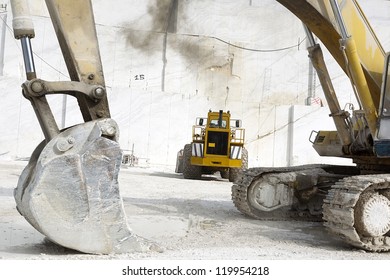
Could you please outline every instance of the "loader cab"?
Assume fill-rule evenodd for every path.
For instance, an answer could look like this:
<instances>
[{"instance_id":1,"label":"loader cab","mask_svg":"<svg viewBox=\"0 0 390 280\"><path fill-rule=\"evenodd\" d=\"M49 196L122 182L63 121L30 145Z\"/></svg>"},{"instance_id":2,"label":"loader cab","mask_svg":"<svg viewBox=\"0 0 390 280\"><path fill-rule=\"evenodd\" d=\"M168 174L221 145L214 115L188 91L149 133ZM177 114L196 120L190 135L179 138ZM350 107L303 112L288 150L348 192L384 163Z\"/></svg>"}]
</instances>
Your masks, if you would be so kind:
<instances>
[{"instance_id":1,"label":"loader cab","mask_svg":"<svg viewBox=\"0 0 390 280\"><path fill-rule=\"evenodd\" d=\"M382 78L381 97L379 111L378 122L378 126L376 136L374 142L374 146L375 152L378 157L390 157L390 64L390 53L386 54L384 69Z\"/></svg>"},{"instance_id":2,"label":"loader cab","mask_svg":"<svg viewBox=\"0 0 390 280\"><path fill-rule=\"evenodd\" d=\"M222 120L219 124L219 120L217 119L211 119L210 121L210 125L208 125L212 128L226 128L227 123L226 120Z\"/></svg>"},{"instance_id":3,"label":"loader cab","mask_svg":"<svg viewBox=\"0 0 390 280\"><path fill-rule=\"evenodd\" d=\"M217 129L230 129L230 114L229 112L225 113L221 110L218 112L209 112L208 117L208 127L212 129L216 128Z\"/></svg>"}]
</instances>

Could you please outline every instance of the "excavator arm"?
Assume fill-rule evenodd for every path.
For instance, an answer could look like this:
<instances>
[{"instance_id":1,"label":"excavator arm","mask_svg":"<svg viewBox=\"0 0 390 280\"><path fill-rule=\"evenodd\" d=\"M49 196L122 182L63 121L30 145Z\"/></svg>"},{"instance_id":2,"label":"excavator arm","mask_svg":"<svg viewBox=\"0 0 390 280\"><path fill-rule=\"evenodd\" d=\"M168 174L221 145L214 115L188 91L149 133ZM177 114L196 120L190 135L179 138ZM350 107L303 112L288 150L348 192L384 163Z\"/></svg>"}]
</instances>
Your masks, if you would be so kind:
<instances>
[{"instance_id":1,"label":"excavator arm","mask_svg":"<svg viewBox=\"0 0 390 280\"><path fill-rule=\"evenodd\" d=\"M106 94L104 78L99 49L96 32L92 5L90 1L81 1L73 0L69 1L53 0L46 0L46 4L48 8L60 45L71 80L81 82L88 85L97 85L101 87L95 91L96 95L95 98L89 98L83 94L76 95L85 122L102 118L110 118L109 108Z\"/></svg>"},{"instance_id":2,"label":"excavator arm","mask_svg":"<svg viewBox=\"0 0 390 280\"><path fill-rule=\"evenodd\" d=\"M356 44L356 48L363 71L375 105L379 104L383 68L385 53L380 43L357 1L353 0L342 1L338 0L334 2L338 4L344 24L349 36L353 38ZM275 0L285 7L304 23L320 40L343 70L348 75L348 67L343 52L340 51L340 39L343 39L343 34L338 25L336 17L331 4L333 1L315 0Z\"/></svg>"},{"instance_id":3,"label":"excavator arm","mask_svg":"<svg viewBox=\"0 0 390 280\"><path fill-rule=\"evenodd\" d=\"M104 254L145 250L147 246L140 238L133 234L128 226L118 185L118 174L121 163L122 155L118 142L119 128L110 115L91 2L90 0L46 0L47 7L72 81L46 81L38 78L35 69L31 40L35 35L32 21L29 12L27 0L11 0L15 38L21 40L26 72L26 81L22 86L24 95L31 103L41 126L45 139L34 151L27 166L21 175L14 194L18 210L32 226L52 241L66 247L88 253ZM61 130L58 127L45 97L49 94L68 94L77 99L85 123Z\"/></svg>"},{"instance_id":4,"label":"excavator arm","mask_svg":"<svg viewBox=\"0 0 390 280\"><path fill-rule=\"evenodd\" d=\"M390 149L390 125L386 111L390 110L388 99L389 92L386 81L388 77L387 70L383 68L385 64L386 54L357 1L353 0L342 1L302 0L293 1L283 0L276 0L293 13L318 37L350 79L360 108L355 111L355 127L348 133L343 126L338 124L341 115L345 116L347 112L332 110L332 104L338 102L336 95L329 94L327 88L330 83L322 84L330 109L336 125L338 135L342 143L342 156L339 149L335 149L334 145L326 145L322 142L313 144L315 148L322 156L337 156L350 157L358 164L370 165L374 162L378 162L377 158L381 158L380 165L389 165ZM332 133L325 132L318 137L322 138L331 135L330 139L335 137L336 132ZM351 134L353 139L347 140L347 134ZM316 69L320 77L323 70Z\"/></svg>"}]
</instances>

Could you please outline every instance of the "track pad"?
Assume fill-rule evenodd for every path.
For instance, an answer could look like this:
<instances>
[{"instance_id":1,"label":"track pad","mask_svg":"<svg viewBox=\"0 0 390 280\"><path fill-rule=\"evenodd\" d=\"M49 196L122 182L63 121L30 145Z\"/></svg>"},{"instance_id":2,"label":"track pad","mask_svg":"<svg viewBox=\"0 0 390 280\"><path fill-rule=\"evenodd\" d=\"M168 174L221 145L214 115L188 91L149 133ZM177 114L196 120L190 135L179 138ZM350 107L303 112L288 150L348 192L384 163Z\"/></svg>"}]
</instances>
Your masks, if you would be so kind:
<instances>
[{"instance_id":1,"label":"track pad","mask_svg":"<svg viewBox=\"0 0 390 280\"><path fill-rule=\"evenodd\" d=\"M18 210L27 220L33 226L52 241L65 247L88 253L105 254L147 250L146 246L141 239L132 233L128 227L118 184L118 173L120 168L122 155L121 150L117 142L118 128L116 123L111 119L101 119L72 127L62 132L50 141L46 146L42 142L35 150L28 165L20 176L18 184L14 194Z\"/></svg>"}]
</instances>

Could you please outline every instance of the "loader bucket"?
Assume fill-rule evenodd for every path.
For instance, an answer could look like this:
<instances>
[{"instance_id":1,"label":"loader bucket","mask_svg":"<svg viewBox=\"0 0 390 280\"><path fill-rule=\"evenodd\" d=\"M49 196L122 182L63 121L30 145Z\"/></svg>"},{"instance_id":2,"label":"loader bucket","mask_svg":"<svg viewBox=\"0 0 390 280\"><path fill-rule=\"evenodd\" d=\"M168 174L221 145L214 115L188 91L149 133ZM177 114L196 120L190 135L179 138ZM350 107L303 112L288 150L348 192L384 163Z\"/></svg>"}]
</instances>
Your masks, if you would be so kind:
<instances>
[{"instance_id":1,"label":"loader bucket","mask_svg":"<svg viewBox=\"0 0 390 280\"><path fill-rule=\"evenodd\" d=\"M119 192L118 177L121 161L121 151L117 141L118 125L111 119L102 119L89 122L69 128L58 135L46 144L42 142L35 150L27 166L21 175L14 194L18 210L32 226L52 241L65 247L87 253L101 254L120 253L147 250L146 241L132 233L128 226L121 197Z\"/></svg>"}]
</instances>

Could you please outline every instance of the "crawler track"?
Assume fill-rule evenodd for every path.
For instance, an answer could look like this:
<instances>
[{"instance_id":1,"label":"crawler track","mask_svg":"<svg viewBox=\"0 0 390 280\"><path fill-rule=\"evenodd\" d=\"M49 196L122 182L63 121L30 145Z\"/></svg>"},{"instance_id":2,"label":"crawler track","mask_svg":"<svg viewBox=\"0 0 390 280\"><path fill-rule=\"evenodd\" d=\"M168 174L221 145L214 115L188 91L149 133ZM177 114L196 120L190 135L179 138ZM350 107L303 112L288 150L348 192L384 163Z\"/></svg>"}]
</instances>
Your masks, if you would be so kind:
<instances>
[{"instance_id":1,"label":"crawler track","mask_svg":"<svg viewBox=\"0 0 390 280\"><path fill-rule=\"evenodd\" d=\"M377 252L390 251L390 223L386 219L390 217L390 201L383 204L381 200L377 205L381 207L379 212L385 229L384 234L367 234L366 224L361 222L363 207L370 207L367 199L379 195L383 200L390 199L390 174L356 175L355 170L347 168L343 170L338 167L323 165L305 165L296 167L280 168L252 168L242 173L232 187L232 199L236 208L247 216L262 220L287 220L324 221L324 225L333 236L340 237L348 244L369 251ZM255 206L251 197L255 195L251 190L252 185L266 180L265 176L271 174L278 179L277 184L283 184L294 189L294 200L290 205L281 207L273 211L263 211ZM309 202L303 203L296 198L297 182L292 175L292 180L286 182L284 175L289 173L296 174L309 174L316 178L321 178L316 184L320 189L320 202L322 206L322 212L314 214L309 210ZM335 169L341 173L332 178ZM373 216L377 221L376 212ZM319 203L317 194L317 204ZM378 229L381 226L379 222ZM325 195L321 196L321 192Z\"/></svg>"},{"instance_id":2,"label":"crawler track","mask_svg":"<svg viewBox=\"0 0 390 280\"><path fill-rule=\"evenodd\" d=\"M321 214L316 214L310 213L307 208L295 201L293 206L280 208L274 211L268 212L257 209L251 205L249 198L250 187L254 181L261 180L264 175L271 174L279 174L295 172L298 173L309 172L316 173L320 173L326 165L304 165L300 166L283 168L252 168L247 170L240 175L232 187L232 199L235 206L239 211L253 218L264 220L280 220L293 219L311 221L321 221Z\"/></svg>"},{"instance_id":3,"label":"crawler track","mask_svg":"<svg viewBox=\"0 0 390 280\"><path fill-rule=\"evenodd\" d=\"M359 232L355 225L355 207L362 193L369 191L382 192L389 189L390 175L388 174L379 174L377 175L363 175L348 177L341 180L335 184L329 192L324 202L323 209L323 218L325 222L324 225L330 232L330 233L340 237L349 244L366 250L375 252L388 251L390 250L390 236L369 237L365 237Z\"/></svg>"}]
</instances>

